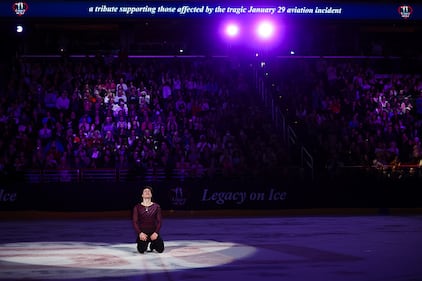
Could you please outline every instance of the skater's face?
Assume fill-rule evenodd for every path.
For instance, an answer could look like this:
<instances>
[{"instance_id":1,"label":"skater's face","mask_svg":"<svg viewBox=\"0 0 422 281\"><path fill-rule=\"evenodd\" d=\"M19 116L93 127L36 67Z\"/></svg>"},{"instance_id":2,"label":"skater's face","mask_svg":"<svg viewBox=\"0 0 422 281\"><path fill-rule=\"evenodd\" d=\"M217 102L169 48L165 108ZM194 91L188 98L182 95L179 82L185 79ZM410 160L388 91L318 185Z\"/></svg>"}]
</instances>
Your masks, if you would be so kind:
<instances>
[{"instance_id":1,"label":"skater's face","mask_svg":"<svg viewBox=\"0 0 422 281\"><path fill-rule=\"evenodd\" d=\"M142 194L142 198L145 199L150 199L152 198L152 194L151 189L147 188L144 188Z\"/></svg>"}]
</instances>

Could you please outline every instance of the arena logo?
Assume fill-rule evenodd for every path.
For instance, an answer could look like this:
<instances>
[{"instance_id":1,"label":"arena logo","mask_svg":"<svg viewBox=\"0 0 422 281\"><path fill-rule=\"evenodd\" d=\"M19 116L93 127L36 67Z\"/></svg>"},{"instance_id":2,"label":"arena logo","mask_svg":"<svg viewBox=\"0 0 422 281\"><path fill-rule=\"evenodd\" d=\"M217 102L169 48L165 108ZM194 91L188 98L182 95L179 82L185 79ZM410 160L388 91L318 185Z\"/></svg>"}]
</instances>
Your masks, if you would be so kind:
<instances>
[{"instance_id":1,"label":"arena logo","mask_svg":"<svg viewBox=\"0 0 422 281\"><path fill-rule=\"evenodd\" d=\"M398 7L398 12L403 19L408 19L411 15L413 12L413 8L411 6L405 5L403 5Z\"/></svg>"},{"instance_id":2,"label":"arena logo","mask_svg":"<svg viewBox=\"0 0 422 281\"><path fill-rule=\"evenodd\" d=\"M186 204L187 198L185 194L184 190L182 187L178 186L170 190L170 199L173 206L179 206L177 207L183 206Z\"/></svg>"},{"instance_id":3,"label":"arena logo","mask_svg":"<svg viewBox=\"0 0 422 281\"><path fill-rule=\"evenodd\" d=\"M28 11L29 7L27 3L25 2L15 2L12 6L12 8L15 14L19 16L22 16Z\"/></svg>"}]
</instances>

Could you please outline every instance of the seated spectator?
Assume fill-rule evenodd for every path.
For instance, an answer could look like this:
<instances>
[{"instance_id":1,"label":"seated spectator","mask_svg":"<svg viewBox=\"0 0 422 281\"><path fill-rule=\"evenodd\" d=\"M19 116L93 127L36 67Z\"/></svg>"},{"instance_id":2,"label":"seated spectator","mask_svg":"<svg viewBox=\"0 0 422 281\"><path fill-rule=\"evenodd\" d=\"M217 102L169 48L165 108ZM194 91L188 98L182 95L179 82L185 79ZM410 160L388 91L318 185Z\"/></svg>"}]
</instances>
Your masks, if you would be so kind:
<instances>
[{"instance_id":1,"label":"seated spectator","mask_svg":"<svg viewBox=\"0 0 422 281\"><path fill-rule=\"evenodd\" d=\"M106 93L106 96L104 98L104 102L106 105L110 104L114 104L115 96L114 92L113 92L110 90L109 89Z\"/></svg>"},{"instance_id":2,"label":"seated spectator","mask_svg":"<svg viewBox=\"0 0 422 281\"><path fill-rule=\"evenodd\" d=\"M107 134L111 134L111 136L116 129L116 125L114 121L113 120L112 116L108 116L105 118L105 122L102 125L101 132L103 135L104 136ZM108 133L109 132L111 133Z\"/></svg>"},{"instance_id":3,"label":"seated spectator","mask_svg":"<svg viewBox=\"0 0 422 281\"><path fill-rule=\"evenodd\" d=\"M118 103L114 104L112 108L113 114L113 116L117 118L120 115L128 116L128 109L127 105L124 101L123 99L120 99Z\"/></svg>"},{"instance_id":4,"label":"seated spectator","mask_svg":"<svg viewBox=\"0 0 422 281\"><path fill-rule=\"evenodd\" d=\"M128 104L126 103L128 102L126 94L122 88L119 88L117 91L117 92L114 98L114 102L115 104L119 104L121 100L124 104Z\"/></svg>"},{"instance_id":5,"label":"seated spectator","mask_svg":"<svg viewBox=\"0 0 422 281\"><path fill-rule=\"evenodd\" d=\"M48 142L52 137L52 128L51 130L48 126L48 123L44 123L42 128L40 130L39 129L38 136L41 140L43 144L49 143Z\"/></svg>"},{"instance_id":6,"label":"seated spectator","mask_svg":"<svg viewBox=\"0 0 422 281\"><path fill-rule=\"evenodd\" d=\"M44 98L44 105L47 110L52 110L56 109L56 105L58 94L56 89L52 86L51 86L46 90Z\"/></svg>"},{"instance_id":7,"label":"seated spectator","mask_svg":"<svg viewBox=\"0 0 422 281\"><path fill-rule=\"evenodd\" d=\"M63 90L60 96L57 97L56 102L56 106L57 110L63 112L67 112L69 109L70 104L70 100L68 96L68 94L66 90Z\"/></svg>"},{"instance_id":8,"label":"seated spectator","mask_svg":"<svg viewBox=\"0 0 422 281\"><path fill-rule=\"evenodd\" d=\"M42 123L43 125L46 124L48 128L52 129L56 123L56 118L52 115L50 110L48 111L46 111L46 117L45 115L42 119Z\"/></svg>"},{"instance_id":9,"label":"seated spectator","mask_svg":"<svg viewBox=\"0 0 422 281\"><path fill-rule=\"evenodd\" d=\"M122 76L119 80L119 81L116 85L116 92L119 93L119 92L126 93L128 90L129 89L128 86L123 77Z\"/></svg>"}]
</instances>

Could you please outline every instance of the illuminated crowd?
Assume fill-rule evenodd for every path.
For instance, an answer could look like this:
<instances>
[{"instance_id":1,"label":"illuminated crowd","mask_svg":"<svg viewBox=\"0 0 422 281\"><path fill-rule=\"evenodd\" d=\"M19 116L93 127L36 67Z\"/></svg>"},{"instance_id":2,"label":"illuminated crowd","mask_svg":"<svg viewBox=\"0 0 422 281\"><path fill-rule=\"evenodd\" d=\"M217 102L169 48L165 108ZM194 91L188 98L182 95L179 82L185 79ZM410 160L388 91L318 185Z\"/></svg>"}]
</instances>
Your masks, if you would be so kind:
<instances>
[{"instance_id":1,"label":"illuminated crowd","mask_svg":"<svg viewBox=\"0 0 422 281\"><path fill-rule=\"evenodd\" d=\"M245 102L253 96L245 85L250 81L226 60L170 60L162 59L127 62L116 60L111 63L97 57L77 61L52 61L32 62L21 60L16 66L16 72L10 80L6 91L1 97L0 117L1 149L0 162L2 174L22 173L29 169L126 169L139 174L152 169L177 170L193 177L212 176L217 173L227 176L238 175L278 166L283 159L282 154L274 138L267 138L272 132L266 123L264 115L255 102Z\"/></svg>"},{"instance_id":2,"label":"illuminated crowd","mask_svg":"<svg viewBox=\"0 0 422 281\"><path fill-rule=\"evenodd\" d=\"M422 78L420 73L410 72L405 69L391 70L381 67L374 61L353 59L321 60L305 64L297 63L290 63L287 68L288 73L282 70L278 72L278 80L282 79L280 89L274 92L274 98L279 100L280 106L293 122L293 126L322 168L330 170L348 166L373 166L374 164L386 166L399 163L419 166L422 159Z\"/></svg>"},{"instance_id":3,"label":"illuminated crowd","mask_svg":"<svg viewBox=\"0 0 422 281\"><path fill-rule=\"evenodd\" d=\"M101 57L88 57L82 60L18 61L1 99L0 114L0 167L2 176L18 174L30 169L125 169L141 174L148 170L178 171L192 177L233 176L269 173L289 164L288 147L281 142L266 111L262 106L248 71L235 65L228 59L150 59L127 61L108 61ZM386 165L395 161L406 163L418 163L422 158L421 138L422 96L422 78L414 74L384 73L350 59L342 62L312 61L305 63L290 62L288 71L272 71L277 86L273 96L304 144L315 158L317 167L328 170L347 165L371 165L375 162Z\"/></svg>"}]
</instances>

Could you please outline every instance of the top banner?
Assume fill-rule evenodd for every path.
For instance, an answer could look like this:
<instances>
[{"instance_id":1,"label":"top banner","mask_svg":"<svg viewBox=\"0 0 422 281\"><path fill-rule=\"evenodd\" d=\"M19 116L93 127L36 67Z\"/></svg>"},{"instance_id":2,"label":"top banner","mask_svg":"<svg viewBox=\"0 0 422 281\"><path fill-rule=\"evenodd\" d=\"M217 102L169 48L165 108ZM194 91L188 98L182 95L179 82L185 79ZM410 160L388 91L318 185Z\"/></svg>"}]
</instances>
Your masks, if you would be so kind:
<instances>
[{"instance_id":1,"label":"top banner","mask_svg":"<svg viewBox=\"0 0 422 281\"><path fill-rule=\"evenodd\" d=\"M195 17L248 16L268 16L282 18L342 19L381 20L422 20L422 4L363 3L304 3L297 1L288 3L283 1L265 2L257 0L253 3L247 0L243 3L238 1L231 3L225 1L208 3L196 1L177 2L173 1L132 1L128 2L112 1L106 1L102 2L94 1L79 2L73 1L64 2L60 1L1 1L0 6L0 17L7 18L135 18Z\"/></svg>"}]
</instances>

